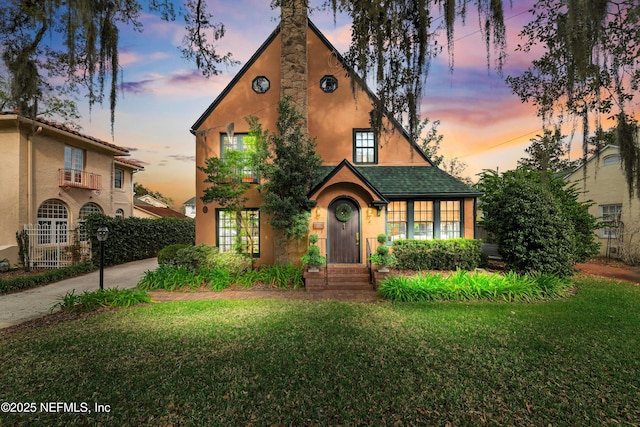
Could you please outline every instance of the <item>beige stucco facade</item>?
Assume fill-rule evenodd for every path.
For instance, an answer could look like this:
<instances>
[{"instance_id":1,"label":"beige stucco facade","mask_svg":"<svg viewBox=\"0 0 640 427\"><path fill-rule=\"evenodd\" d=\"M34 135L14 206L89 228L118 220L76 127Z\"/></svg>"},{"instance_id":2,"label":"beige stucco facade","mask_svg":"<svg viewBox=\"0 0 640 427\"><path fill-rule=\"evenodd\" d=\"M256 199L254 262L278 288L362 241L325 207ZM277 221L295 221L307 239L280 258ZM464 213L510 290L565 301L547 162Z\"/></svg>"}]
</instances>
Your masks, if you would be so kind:
<instances>
[{"instance_id":1,"label":"beige stucco facade","mask_svg":"<svg viewBox=\"0 0 640 427\"><path fill-rule=\"evenodd\" d=\"M15 114L0 114L0 146L4 152L0 159L0 181L4 190L0 196L0 259L8 258L14 266L17 262L17 251L16 232L22 230L25 224L37 224L43 213L55 211L55 216L62 216L65 210L68 229L76 225L82 212L99 211L110 216L131 216L133 209L133 173L144 168L134 163L114 156L128 156L126 149L79 133L43 120L31 120Z\"/></svg>"},{"instance_id":2,"label":"beige stucco facade","mask_svg":"<svg viewBox=\"0 0 640 427\"><path fill-rule=\"evenodd\" d=\"M356 132L370 131L370 112L373 107L373 95L359 78L352 80L335 50L316 28L310 23L307 33L307 123L309 135L317 141L316 151L322 159L323 169L333 171L320 180L308 196L317 203L311 211L309 234L319 234L322 254L327 254L331 264L332 258L327 242L337 237L329 234L342 226L336 222L335 209L342 202L353 203L355 224L349 232L348 242L357 242L356 255L348 262L365 263L368 249L375 250L377 235L383 233L392 234L389 225L388 203L397 199L405 202L410 215L414 209L414 200L428 200L433 206L431 225L434 238L440 235L440 205L448 200L456 202L459 209L450 215L457 216L457 237L474 238L476 192L436 168L418 147L410 142L407 135L395 121L387 120L383 123L385 131L375 139L375 159L359 163L354 142ZM281 93L281 43L279 31L275 31L227 87L203 114L191 130L195 137L197 166L204 166L206 158L222 156L222 141L231 125L235 136L245 134L250 130L245 118L256 116L263 128L271 133L275 132ZM196 244L221 245L220 207L215 203L204 204L200 198L207 185L205 173L196 168ZM405 179L409 167L437 169L437 176L447 182L456 181L458 191L431 191L435 183L413 180L416 185L406 185L397 193L392 181L384 193L375 186L385 180L380 166L396 173L402 169ZM260 244L259 264L271 264L279 261L279 249L274 246L275 235L266 215L260 214L259 228ZM247 209L259 210L264 197L253 184L248 193ZM269 82L269 89L262 94L255 90L252 84L259 77L266 77ZM417 222L405 217L405 237L413 237ZM337 87L330 91L323 89L322 83L328 75L336 79ZM364 177L363 173L374 176L376 183Z\"/></svg>"},{"instance_id":3,"label":"beige stucco facade","mask_svg":"<svg viewBox=\"0 0 640 427\"><path fill-rule=\"evenodd\" d=\"M584 192L580 195L581 201L591 201L595 203L588 209L591 214L605 221L609 219L616 221L611 228L604 227L596 232L596 239L601 244L600 251L601 256L610 256L616 258L628 256L630 261L640 262L640 201L637 196L629 197L628 186L621 166L619 147L610 144L597 156L591 157L583 167L579 168L566 178L569 183L574 183ZM614 219L615 213L619 213L618 217Z\"/></svg>"}]
</instances>

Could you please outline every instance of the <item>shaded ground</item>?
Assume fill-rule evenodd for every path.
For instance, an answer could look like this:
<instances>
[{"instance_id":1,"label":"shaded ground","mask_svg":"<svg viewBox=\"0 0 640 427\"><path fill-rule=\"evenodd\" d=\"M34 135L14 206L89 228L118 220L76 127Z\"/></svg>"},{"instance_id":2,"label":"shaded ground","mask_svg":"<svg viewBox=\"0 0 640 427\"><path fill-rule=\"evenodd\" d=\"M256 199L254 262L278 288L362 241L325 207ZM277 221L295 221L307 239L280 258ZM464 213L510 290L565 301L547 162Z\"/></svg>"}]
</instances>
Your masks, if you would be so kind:
<instances>
[{"instance_id":1,"label":"shaded ground","mask_svg":"<svg viewBox=\"0 0 640 427\"><path fill-rule=\"evenodd\" d=\"M611 279L634 283L640 283L640 266L628 266L619 262L603 259L595 259L585 263L577 264L575 268L579 272L595 276Z\"/></svg>"}]
</instances>

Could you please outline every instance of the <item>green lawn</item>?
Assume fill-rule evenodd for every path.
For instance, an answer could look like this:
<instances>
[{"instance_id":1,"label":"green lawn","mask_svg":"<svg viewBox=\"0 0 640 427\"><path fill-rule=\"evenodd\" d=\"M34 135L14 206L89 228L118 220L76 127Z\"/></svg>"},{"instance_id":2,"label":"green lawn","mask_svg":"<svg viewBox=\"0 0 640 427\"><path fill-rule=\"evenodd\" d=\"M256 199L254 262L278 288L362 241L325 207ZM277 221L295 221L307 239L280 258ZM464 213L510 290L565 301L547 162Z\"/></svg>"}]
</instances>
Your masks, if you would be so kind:
<instances>
[{"instance_id":1,"label":"green lawn","mask_svg":"<svg viewBox=\"0 0 640 427\"><path fill-rule=\"evenodd\" d=\"M109 405L110 413L58 413L0 414L0 425L236 425L483 425L638 425L640 418L640 286L601 280L580 278L576 295L564 300L535 303L462 303L454 302L362 304L356 303L266 300L252 301L209 301L157 304L119 310L51 327L13 333L0 338L0 402L35 402L68 402Z\"/></svg>"}]
</instances>

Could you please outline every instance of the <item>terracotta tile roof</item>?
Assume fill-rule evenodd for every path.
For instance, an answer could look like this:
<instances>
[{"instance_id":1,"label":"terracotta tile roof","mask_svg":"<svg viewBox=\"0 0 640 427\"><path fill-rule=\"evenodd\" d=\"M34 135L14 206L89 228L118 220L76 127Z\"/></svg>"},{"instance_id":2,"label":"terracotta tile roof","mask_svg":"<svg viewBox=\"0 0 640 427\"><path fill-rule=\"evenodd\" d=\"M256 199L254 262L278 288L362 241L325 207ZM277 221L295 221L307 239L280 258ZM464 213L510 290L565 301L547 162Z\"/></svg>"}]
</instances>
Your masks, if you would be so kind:
<instances>
[{"instance_id":1,"label":"terracotta tile roof","mask_svg":"<svg viewBox=\"0 0 640 427\"><path fill-rule=\"evenodd\" d=\"M118 162L129 165L136 168L143 169L144 169L144 166L134 161L130 160L120 157L115 157L114 159Z\"/></svg>"},{"instance_id":2,"label":"terracotta tile roof","mask_svg":"<svg viewBox=\"0 0 640 427\"><path fill-rule=\"evenodd\" d=\"M22 116L15 112L0 112L0 116L14 116L18 119L25 121L30 121L42 124L66 133L83 138L96 143L103 145L112 149L120 151L124 154L129 153L128 149L116 145L99 139L79 132L57 123L40 118L35 118L35 119L24 116Z\"/></svg>"}]
</instances>

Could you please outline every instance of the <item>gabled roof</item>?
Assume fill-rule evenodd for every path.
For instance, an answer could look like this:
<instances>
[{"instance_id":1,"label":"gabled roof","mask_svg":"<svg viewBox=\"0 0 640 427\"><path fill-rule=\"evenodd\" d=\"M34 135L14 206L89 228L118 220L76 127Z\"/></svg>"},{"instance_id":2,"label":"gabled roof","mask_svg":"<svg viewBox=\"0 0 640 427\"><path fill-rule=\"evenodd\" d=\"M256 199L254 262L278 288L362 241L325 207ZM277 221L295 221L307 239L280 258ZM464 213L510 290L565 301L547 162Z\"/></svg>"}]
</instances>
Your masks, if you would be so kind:
<instances>
[{"instance_id":1,"label":"gabled roof","mask_svg":"<svg viewBox=\"0 0 640 427\"><path fill-rule=\"evenodd\" d=\"M388 202L378 189L374 186L349 162L345 158L338 166L332 167L321 167L319 176L322 177L309 193L309 197L311 197L317 192L337 174L341 170L346 168L355 175L356 178L361 181L362 184L370 190L372 194L376 196L381 202Z\"/></svg>"},{"instance_id":2,"label":"gabled roof","mask_svg":"<svg viewBox=\"0 0 640 427\"><path fill-rule=\"evenodd\" d=\"M280 24L277 27L219 95L192 126L190 132L195 135L197 130L218 105L228 94L242 77L251 67L278 35L280 31ZM318 28L313 24L311 20L308 20L309 27L313 32L322 42L329 51L335 53L337 59L347 72L349 76L355 80L362 90L363 89L372 100L378 101L378 97L370 89L366 83L346 62L344 58ZM432 162L424 152L420 146L411 141L409 136L404 127L392 116L386 113L386 118L392 123L396 131L400 132L407 141L413 146L423 159L433 166Z\"/></svg>"},{"instance_id":3,"label":"gabled roof","mask_svg":"<svg viewBox=\"0 0 640 427\"><path fill-rule=\"evenodd\" d=\"M601 149L599 154L594 154L589 157L584 164L579 166L573 170L565 174L565 179L569 178L572 175L586 167L595 159L599 158L604 155L605 152L609 150L616 150L619 154L619 146L617 145L609 144L605 146L605 147Z\"/></svg>"},{"instance_id":4,"label":"gabled roof","mask_svg":"<svg viewBox=\"0 0 640 427\"><path fill-rule=\"evenodd\" d=\"M432 166L353 166L349 165L365 182L372 186L384 199L403 198L432 197L477 197L483 194L436 167ZM324 166L320 168L319 182L313 187L316 189L341 167L346 160L337 166Z\"/></svg>"}]
</instances>

